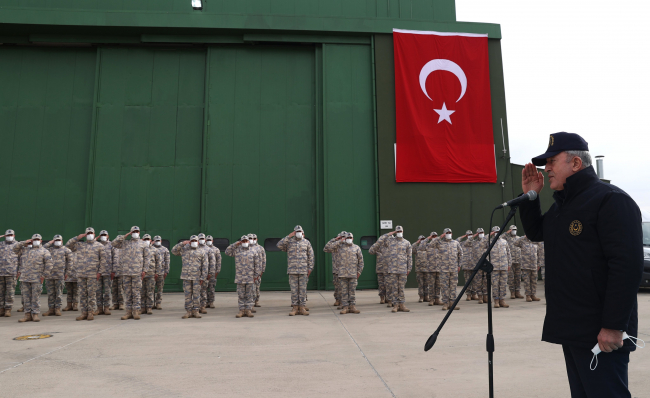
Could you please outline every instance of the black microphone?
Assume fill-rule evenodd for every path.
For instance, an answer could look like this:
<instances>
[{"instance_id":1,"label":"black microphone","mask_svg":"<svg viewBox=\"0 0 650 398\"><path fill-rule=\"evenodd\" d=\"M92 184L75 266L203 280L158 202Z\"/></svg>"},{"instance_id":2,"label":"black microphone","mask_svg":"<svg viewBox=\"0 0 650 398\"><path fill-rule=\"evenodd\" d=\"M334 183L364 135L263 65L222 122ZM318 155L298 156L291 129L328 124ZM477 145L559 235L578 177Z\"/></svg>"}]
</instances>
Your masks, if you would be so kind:
<instances>
[{"instance_id":1,"label":"black microphone","mask_svg":"<svg viewBox=\"0 0 650 398\"><path fill-rule=\"evenodd\" d=\"M529 191L529 192L509 201L502 204L497 207L496 208L496 209L500 209L505 207L509 207L518 205L523 202L528 201L532 201L536 199L538 195L536 191L532 190Z\"/></svg>"}]
</instances>

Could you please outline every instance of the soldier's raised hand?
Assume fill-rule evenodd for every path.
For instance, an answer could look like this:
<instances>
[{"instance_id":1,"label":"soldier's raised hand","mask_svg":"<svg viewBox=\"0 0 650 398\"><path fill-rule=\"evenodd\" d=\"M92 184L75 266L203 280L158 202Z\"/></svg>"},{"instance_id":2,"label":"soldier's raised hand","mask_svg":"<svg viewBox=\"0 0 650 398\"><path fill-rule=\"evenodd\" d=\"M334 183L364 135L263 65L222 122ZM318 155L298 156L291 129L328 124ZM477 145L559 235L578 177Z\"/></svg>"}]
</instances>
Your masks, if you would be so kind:
<instances>
[{"instance_id":1,"label":"soldier's raised hand","mask_svg":"<svg viewBox=\"0 0 650 398\"><path fill-rule=\"evenodd\" d=\"M296 231L294 231L290 233L289 236L290 237L294 237L296 233Z\"/></svg>"},{"instance_id":2,"label":"soldier's raised hand","mask_svg":"<svg viewBox=\"0 0 650 398\"><path fill-rule=\"evenodd\" d=\"M522 171L522 188L523 192L529 192L530 190L534 190L539 194L544 186L544 178L542 172L537 169L532 163L527 163Z\"/></svg>"},{"instance_id":3,"label":"soldier's raised hand","mask_svg":"<svg viewBox=\"0 0 650 398\"><path fill-rule=\"evenodd\" d=\"M85 237L86 235L87 237L87 233L81 233L83 234L79 234L77 237L77 240L79 240Z\"/></svg>"}]
</instances>

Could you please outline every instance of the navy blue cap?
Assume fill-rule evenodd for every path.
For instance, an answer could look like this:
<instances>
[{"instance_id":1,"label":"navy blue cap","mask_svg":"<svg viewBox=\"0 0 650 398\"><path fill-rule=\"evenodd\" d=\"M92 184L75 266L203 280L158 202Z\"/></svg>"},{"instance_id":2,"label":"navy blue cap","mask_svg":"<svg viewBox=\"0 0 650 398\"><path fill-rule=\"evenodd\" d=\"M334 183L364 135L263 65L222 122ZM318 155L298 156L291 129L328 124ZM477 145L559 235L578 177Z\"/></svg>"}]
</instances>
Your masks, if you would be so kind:
<instances>
[{"instance_id":1,"label":"navy blue cap","mask_svg":"<svg viewBox=\"0 0 650 398\"><path fill-rule=\"evenodd\" d=\"M536 166L544 166L546 163L546 159L554 156L562 152L572 150L589 151L588 144L580 135L572 133L561 132L550 135L549 144L546 153L533 158L532 159L532 163Z\"/></svg>"}]
</instances>

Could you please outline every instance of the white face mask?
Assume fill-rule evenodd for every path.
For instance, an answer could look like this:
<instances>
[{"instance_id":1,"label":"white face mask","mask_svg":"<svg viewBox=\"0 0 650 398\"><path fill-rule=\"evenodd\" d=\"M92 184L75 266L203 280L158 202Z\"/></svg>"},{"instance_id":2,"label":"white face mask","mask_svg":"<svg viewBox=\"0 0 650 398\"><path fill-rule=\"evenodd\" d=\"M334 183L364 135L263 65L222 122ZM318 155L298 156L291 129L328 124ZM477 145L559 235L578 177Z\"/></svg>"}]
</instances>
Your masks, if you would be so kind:
<instances>
[{"instance_id":1,"label":"white face mask","mask_svg":"<svg viewBox=\"0 0 650 398\"><path fill-rule=\"evenodd\" d=\"M478 238L482 238L480 239L484 238L485 234L484 236L484 233L480 233L478 236L480 237Z\"/></svg>"},{"instance_id":2,"label":"white face mask","mask_svg":"<svg viewBox=\"0 0 650 398\"><path fill-rule=\"evenodd\" d=\"M54 242L54 245L58 247L60 247L62 245L62 241L58 241L58 240Z\"/></svg>"},{"instance_id":3,"label":"white face mask","mask_svg":"<svg viewBox=\"0 0 650 398\"><path fill-rule=\"evenodd\" d=\"M198 246L198 242L194 241L193 241L190 243L192 248L197 248Z\"/></svg>"},{"instance_id":4,"label":"white face mask","mask_svg":"<svg viewBox=\"0 0 650 398\"><path fill-rule=\"evenodd\" d=\"M597 343L592 349L593 355L590 365L590 370L595 370L598 365L598 361L597 356L601 351ZM628 339L636 346L640 348L645 348L645 343L644 341L633 336L629 336L626 332L623 332L622 340ZM639 340L642 345L638 344ZM595 364L593 363L595 359Z\"/></svg>"},{"instance_id":5,"label":"white face mask","mask_svg":"<svg viewBox=\"0 0 650 398\"><path fill-rule=\"evenodd\" d=\"M161 246L161 242L157 241L153 243L155 244L154 245L157 247Z\"/></svg>"},{"instance_id":6,"label":"white face mask","mask_svg":"<svg viewBox=\"0 0 650 398\"><path fill-rule=\"evenodd\" d=\"M212 246L213 244L213 242L212 241L208 241L205 243L209 246Z\"/></svg>"},{"instance_id":7,"label":"white face mask","mask_svg":"<svg viewBox=\"0 0 650 398\"><path fill-rule=\"evenodd\" d=\"M517 235L517 231L516 230L512 230L514 231L511 231L511 235L516 236Z\"/></svg>"},{"instance_id":8,"label":"white face mask","mask_svg":"<svg viewBox=\"0 0 650 398\"><path fill-rule=\"evenodd\" d=\"M445 236L447 240L451 240L452 236L451 234L445 234Z\"/></svg>"},{"instance_id":9,"label":"white face mask","mask_svg":"<svg viewBox=\"0 0 650 398\"><path fill-rule=\"evenodd\" d=\"M468 240L472 240L473 238L473 236L472 235L468 235L467 238Z\"/></svg>"},{"instance_id":10,"label":"white face mask","mask_svg":"<svg viewBox=\"0 0 650 398\"><path fill-rule=\"evenodd\" d=\"M242 242L242 247L247 248L249 247L249 243L247 242L243 243Z\"/></svg>"},{"instance_id":11,"label":"white face mask","mask_svg":"<svg viewBox=\"0 0 650 398\"><path fill-rule=\"evenodd\" d=\"M139 233L132 233L132 238L137 239L141 236L140 235Z\"/></svg>"},{"instance_id":12,"label":"white face mask","mask_svg":"<svg viewBox=\"0 0 650 398\"><path fill-rule=\"evenodd\" d=\"M4 239L8 242L13 242L14 240L14 236L8 236Z\"/></svg>"},{"instance_id":13,"label":"white face mask","mask_svg":"<svg viewBox=\"0 0 650 398\"><path fill-rule=\"evenodd\" d=\"M297 232L295 236L297 237L295 238L302 239L303 235L303 233L301 232Z\"/></svg>"},{"instance_id":14,"label":"white face mask","mask_svg":"<svg viewBox=\"0 0 650 398\"><path fill-rule=\"evenodd\" d=\"M100 240L103 242L107 241L107 236L103 235L101 237L100 235Z\"/></svg>"},{"instance_id":15,"label":"white face mask","mask_svg":"<svg viewBox=\"0 0 650 398\"><path fill-rule=\"evenodd\" d=\"M89 241L93 240L95 236L93 235L95 234L89 234L86 236L86 240Z\"/></svg>"},{"instance_id":16,"label":"white face mask","mask_svg":"<svg viewBox=\"0 0 650 398\"><path fill-rule=\"evenodd\" d=\"M148 240L144 240L144 241L147 247L148 246L150 245L150 241Z\"/></svg>"},{"instance_id":17,"label":"white face mask","mask_svg":"<svg viewBox=\"0 0 650 398\"><path fill-rule=\"evenodd\" d=\"M31 248L33 247L32 244L27 244L29 245L26 247Z\"/></svg>"},{"instance_id":18,"label":"white face mask","mask_svg":"<svg viewBox=\"0 0 650 398\"><path fill-rule=\"evenodd\" d=\"M353 243L353 239L348 238L349 239L347 239L344 241L348 244L352 244Z\"/></svg>"},{"instance_id":19,"label":"white face mask","mask_svg":"<svg viewBox=\"0 0 650 398\"><path fill-rule=\"evenodd\" d=\"M205 243L205 239L199 239L199 244L204 245Z\"/></svg>"},{"instance_id":20,"label":"white face mask","mask_svg":"<svg viewBox=\"0 0 650 398\"><path fill-rule=\"evenodd\" d=\"M41 245L41 241L37 240L35 240L34 242L33 240L33 244L35 247L39 247Z\"/></svg>"},{"instance_id":21,"label":"white face mask","mask_svg":"<svg viewBox=\"0 0 650 398\"><path fill-rule=\"evenodd\" d=\"M402 232L398 232L397 234L396 232L396 236L399 238L402 238L403 237L403 233Z\"/></svg>"}]
</instances>

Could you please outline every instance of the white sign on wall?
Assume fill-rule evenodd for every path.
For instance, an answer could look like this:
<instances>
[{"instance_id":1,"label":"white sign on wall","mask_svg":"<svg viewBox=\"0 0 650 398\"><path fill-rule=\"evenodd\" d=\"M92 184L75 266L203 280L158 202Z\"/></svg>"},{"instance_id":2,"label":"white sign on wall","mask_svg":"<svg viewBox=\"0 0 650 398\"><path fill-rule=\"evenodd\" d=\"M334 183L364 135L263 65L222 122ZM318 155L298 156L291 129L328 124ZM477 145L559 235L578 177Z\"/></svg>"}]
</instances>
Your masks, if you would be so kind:
<instances>
[{"instance_id":1,"label":"white sign on wall","mask_svg":"<svg viewBox=\"0 0 650 398\"><path fill-rule=\"evenodd\" d=\"M393 224L392 220L380 220L380 229L393 229Z\"/></svg>"}]
</instances>

